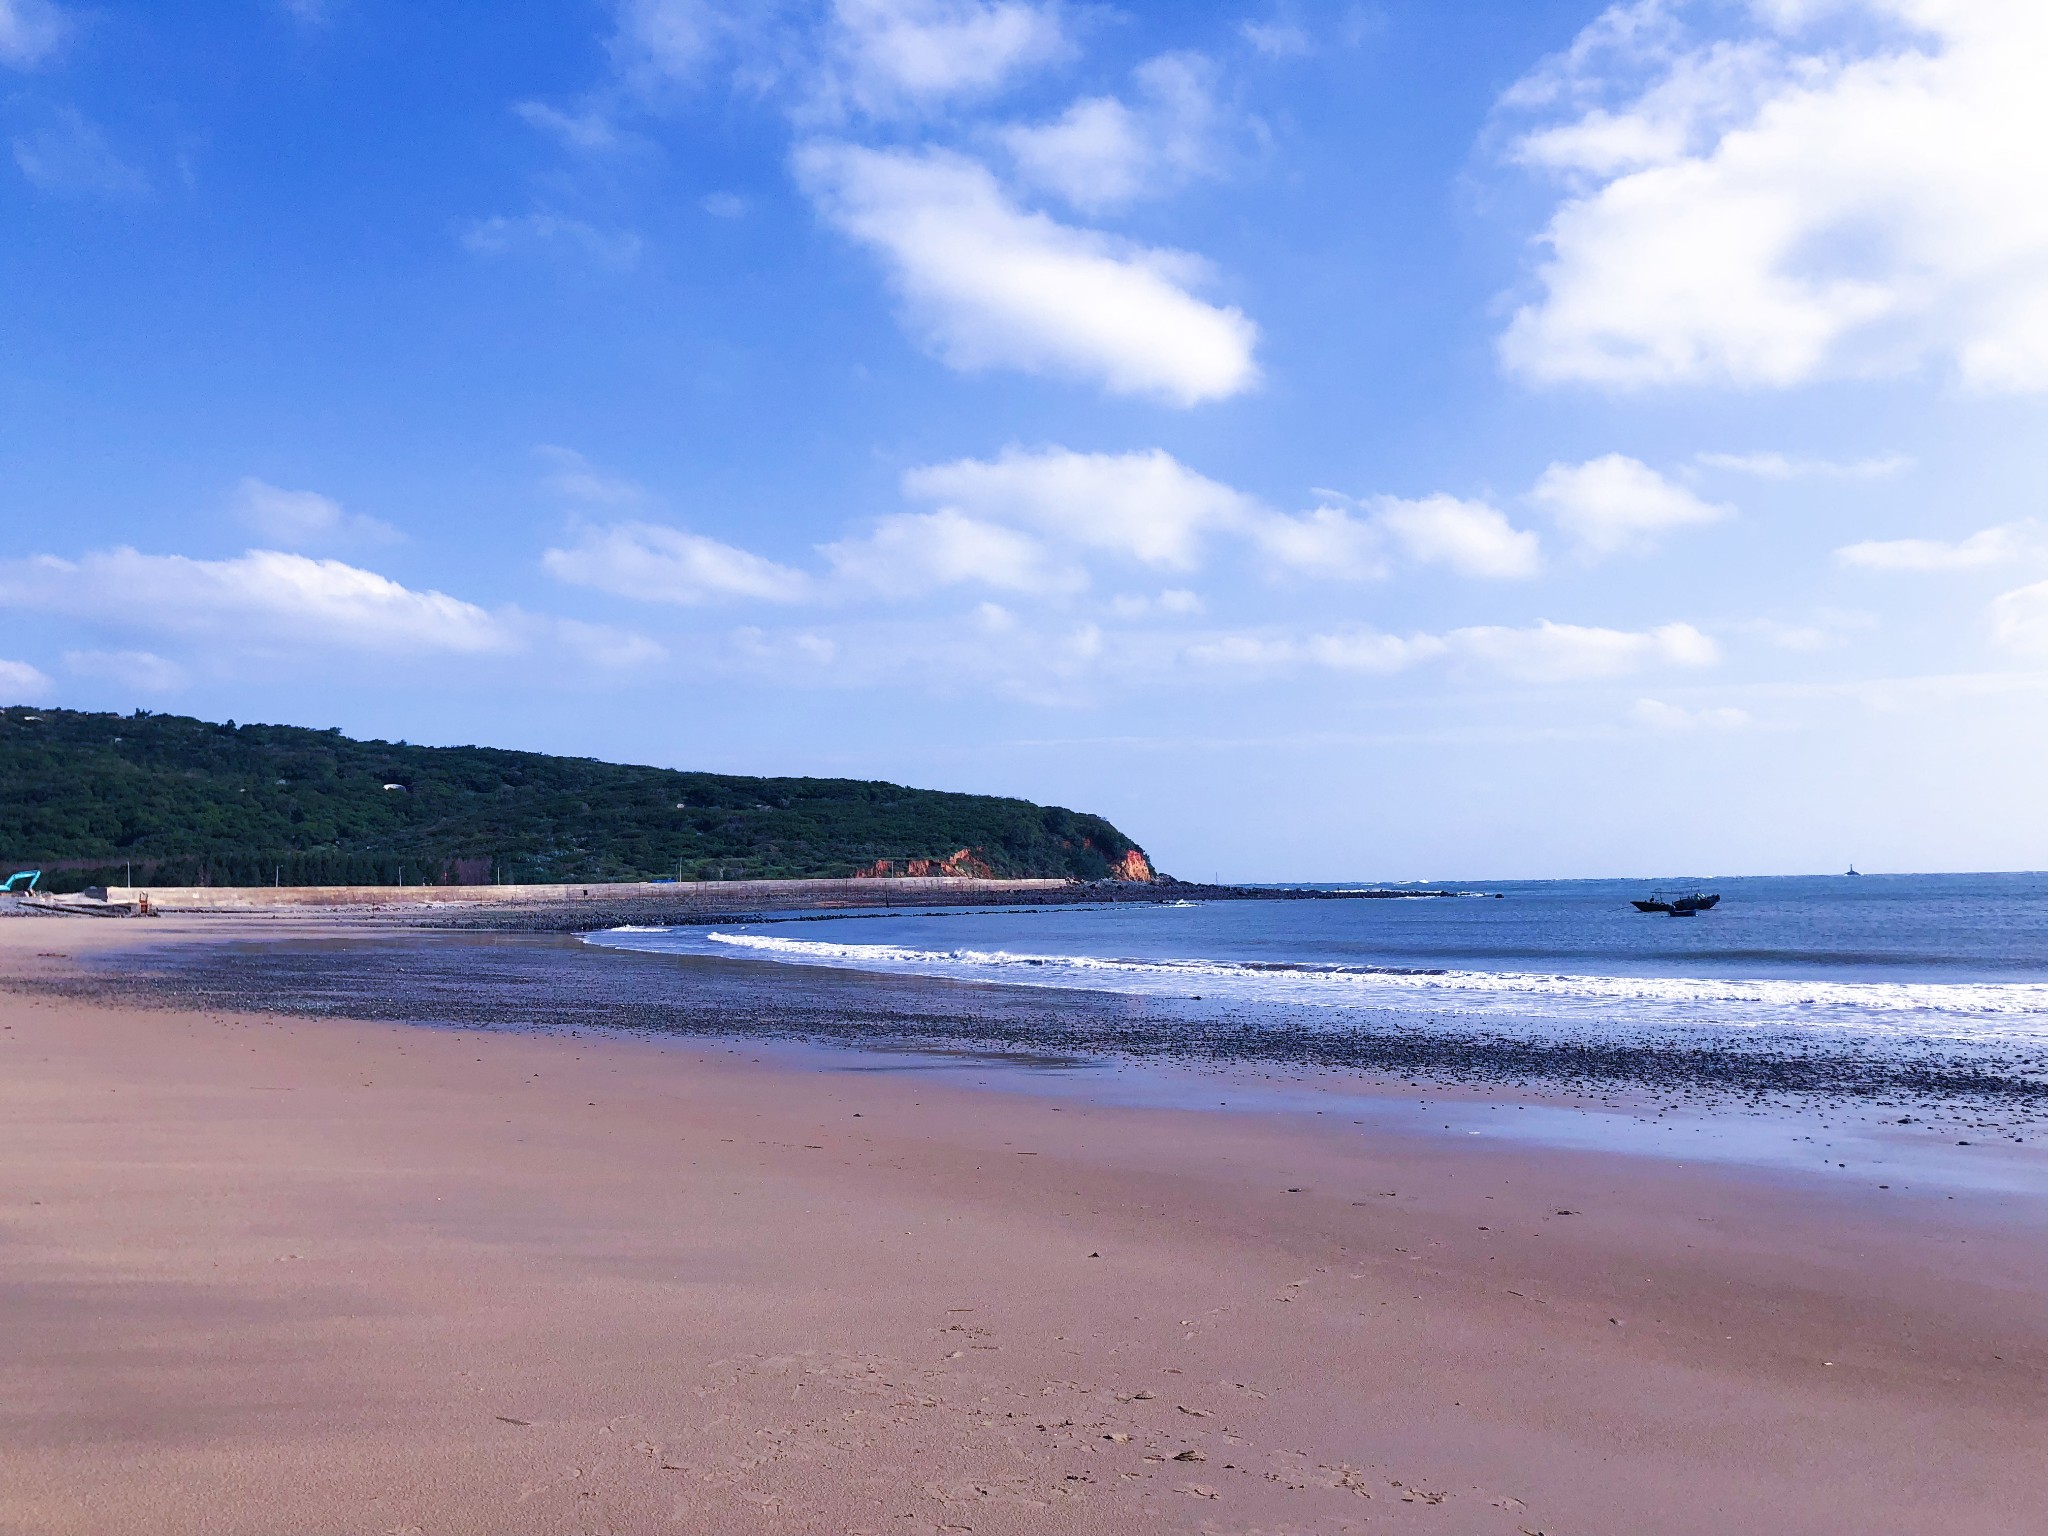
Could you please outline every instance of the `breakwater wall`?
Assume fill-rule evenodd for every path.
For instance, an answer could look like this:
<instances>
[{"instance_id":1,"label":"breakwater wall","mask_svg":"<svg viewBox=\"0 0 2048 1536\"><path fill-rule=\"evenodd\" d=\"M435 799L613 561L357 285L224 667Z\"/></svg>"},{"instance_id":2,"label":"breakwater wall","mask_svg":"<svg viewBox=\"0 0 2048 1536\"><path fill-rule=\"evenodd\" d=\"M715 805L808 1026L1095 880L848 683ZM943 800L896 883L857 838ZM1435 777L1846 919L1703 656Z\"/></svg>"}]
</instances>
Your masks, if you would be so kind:
<instances>
[{"instance_id":1,"label":"breakwater wall","mask_svg":"<svg viewBox=\"0 0 2048 1536\"><path fill-rule=\"evenodd\" d=\"M108 887L103 899L107 906L142 906L161 912L248 912L335 908L424 909L428 908L507 909L578 905L659 904L679 909L809 906L878 906L1068 891L1076 883L1065 879L995 879L964 877L898 877L841 879L492 885L258 887Z\"/></svg>"}]
</instances>

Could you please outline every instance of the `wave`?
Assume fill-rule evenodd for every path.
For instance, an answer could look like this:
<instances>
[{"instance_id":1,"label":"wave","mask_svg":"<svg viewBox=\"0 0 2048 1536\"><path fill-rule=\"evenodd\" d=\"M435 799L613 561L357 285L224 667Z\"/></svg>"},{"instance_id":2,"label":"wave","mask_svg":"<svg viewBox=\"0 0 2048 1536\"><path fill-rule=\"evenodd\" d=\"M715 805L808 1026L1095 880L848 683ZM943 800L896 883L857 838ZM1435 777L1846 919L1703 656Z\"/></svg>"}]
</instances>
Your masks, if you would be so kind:
<instances>
[{"instance_id":1,"label":"wave","mask_svg":"<svg viewBox=\"0 0 2048 1536\"><path fill-rule=\"evenodd\" d=\"M971 949L923 950L884 944L853 944L714 931L703 936L712 944L795 960L970 978L1098 987L1117 981L1138 992L1199 982L1227 984L1234 991L1283 992L1290 1001L1363 1004L1387 1001L1387 993L1451 1002L1524 999L1583 1004L1728 1005L1776 1014L1846 1011L1862 1016L1897 1014L1994 1016L2005 1019L2035 1018L2048 1026L2048 983L1927 983L1647 977L1390 967L1290 962L1120 958Z\"/></svg>"}]
</instances>

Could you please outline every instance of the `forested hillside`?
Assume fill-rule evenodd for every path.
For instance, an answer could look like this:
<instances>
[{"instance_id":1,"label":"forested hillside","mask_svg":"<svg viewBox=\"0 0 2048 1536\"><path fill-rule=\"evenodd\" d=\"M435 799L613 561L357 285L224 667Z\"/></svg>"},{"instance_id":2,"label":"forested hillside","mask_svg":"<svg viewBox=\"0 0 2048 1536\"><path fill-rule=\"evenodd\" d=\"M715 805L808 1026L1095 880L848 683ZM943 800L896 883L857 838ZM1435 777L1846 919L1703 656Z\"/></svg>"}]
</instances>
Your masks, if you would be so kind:
<instances>
[{"instance_id":1,"label":"forested hillside","mask_svg":"<svg viewBox=\"0 0 2048 1536\"><path fill-rule=\"evenodd\" d=\"M530 883L580 880L843 877L866 871L1100 878L1150 875L1138 846L1103 818L1015 799L912 789L884 782L707 774L478 747L435 748L346 738L337 730L209 722L167 714L117 715L15 707L0 714L0 871L42 866L57 891L120 882L131 867L135 884Z\"/></svg>"}]
</instances>

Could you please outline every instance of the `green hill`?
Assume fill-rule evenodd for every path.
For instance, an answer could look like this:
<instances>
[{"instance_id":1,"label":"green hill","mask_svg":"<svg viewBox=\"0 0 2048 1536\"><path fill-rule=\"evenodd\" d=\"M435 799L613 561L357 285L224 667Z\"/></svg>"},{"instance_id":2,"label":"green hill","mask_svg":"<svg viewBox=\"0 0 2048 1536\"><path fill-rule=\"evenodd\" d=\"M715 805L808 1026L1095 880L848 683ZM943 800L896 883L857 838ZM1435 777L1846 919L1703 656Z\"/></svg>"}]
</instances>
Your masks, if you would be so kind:
<instances>
[{"instance_id":1,"label":"green hill","mask_svg":"<svg viewBox=\"0 0 2048 1536\"><path fill-rule=\"evenodd\" d=\"M889 871L969 873L1092 879L1150 873L1136 844L1103 818L1014 799L913 789L877 781L716 775L476 747L439 748L349 739L336 730L210 722L142 711L131 716L17 708L0 710L0 869L43 867L46 887L62 891L120 882L130 865L137 885L394 884L848 876L882 862Z\"/></svg>"}]
</instances>

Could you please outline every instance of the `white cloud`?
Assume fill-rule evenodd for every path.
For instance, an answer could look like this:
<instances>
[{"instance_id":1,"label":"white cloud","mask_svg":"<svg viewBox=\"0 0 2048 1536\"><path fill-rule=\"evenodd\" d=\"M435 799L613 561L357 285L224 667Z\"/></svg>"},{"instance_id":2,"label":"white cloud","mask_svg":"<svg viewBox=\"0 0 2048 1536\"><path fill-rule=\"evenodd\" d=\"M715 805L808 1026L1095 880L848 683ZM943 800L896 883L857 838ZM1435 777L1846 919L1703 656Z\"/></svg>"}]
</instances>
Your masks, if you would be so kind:
<instances>
[{"instance_id":1,"label":"white cloud","mask_svg":"<svg viewBox=\"0 0 2048 1536\"><path fill-rule=\"evenodd\" d=\"M1283 58L1305 56L1313 51L1312 41L1304 29L1290 21L1276 19L1266 22L1247 21L1240 24L1239 33L1255 51L1269 58Z\"/></svg>"},{"instance_id":2,"label":"white cloud","mask_svg":"<svg viewBox=\"0 0 2048 1536\"><path fill-rule=\"evenodd\" d=\"M1731 515L1730 508L1707 503L1633 458L1611 453L1580 465L1553 463L1539 479L1530 496L1592 557L1651 546L1660 534L1675 528L1714 522Z\"/></svg>"},{"instance_id":3,"label":"white cloud","mask_svg":"<svg viewBox=\"0 0 2048 1536\"><path fill-rule=\"evenodd\" d=\"M2048 661L2048 580L2016 589L2000 595L1991 605L1990 616L1993 641L2001 647L2033 660Z\"/></svg>"},{"instance_id":4,"label":"white cloud","mask_svg":"<svg viewBox=\"0 0 2048 1536\"><path fill-rule=\"evenodd\" d=\"M827 91L840 104L871 115L883 115L958 98L985 96L1002 88L1019 75L1058 59L1068 51L1057 6L1016 0L832 0Z\"/></svg>"},{"instance_id":5,"label":"white cloud","mask_svg":"<svg viewBox=\"0 0 2048 1536\"><path fill-rule=\"evenodd\" d=\"M1536 533L1515 529L1501 512L1485 503L1439 494L1415 500L1384 498L1378 504L1377 521L1414 560L1447 566L1465 576L1500 579L1520 579L1534 576L1541 568L1540 543Z\"/></svg>"},{"instance_id":6,"label":"white cloud","mask_svg":"<svg viewBox=\"0 0 2048 1536\"><path fill-rule=\"evenodd\" d=\"M1756 636L1775 648L1795 652L1813 652L1840 647L1844 642L1843 630L1868 626L1868 617L1835 613L1824 615L1821 624L1791 624L1771 619L1755 619L1741 622L1728 627Z\"/></svg>"},{"instance_id":7,"label":"white cloud","mask_svg":"<svg viewBox=\"0 0 2048 1536\"><path fill-rule=\"evenodd\" d=\"M574 547L549 549L542 556L543 567L558 580L641 601L689 605L738 598L784 603L801 601L809 595L810 581L804 574L728 544L677 529L643 522L584 528Z\"/></svg>"},{"instance_id":8,"label":"white cloud","mask_svg":"<svg viewBox=\"0 0 2048 1536\"><path fill-rule=\"evenodd\" d=\"M640 237L630 231L601 229L584 221L546 212L517 216L495 216L471 221L462 229L461 241L468 250L484 256L506 256L522 251L571 251L596 265L622 271L636 266L644 246Z\"/></svg>"},{"instance_id":9,"label":"white cloud","mask_svg":"<svg viewBox=\"0 0 2048 1536\"><path fill-rule=\"evenodd\" d=\"M11 138L12 155L19 170L31 182L45 191L65 196L120 198L141 196L148 191L148 180L113 149L102 130L73 108L56 108L39 127Z\"/></svg>"},{"instance_id":10,"label":"white cloud","mask_svg":"<svg viewBox=\"0 0 2048 1536\"><path fill-rule=\"evenodd\" d=\"M19 661L0 659L0 703L9 705L45 702L55 695L56 686L53 679L31 664Z\"/></svg>"},{"instance_id":11,"label":"white cloud","mask_svg":"<svg viewBox=\"0 0 2048 1536\"><path fill-rule=\"evenodd\" d=\"M948 151L879 151L842 143L812 142L796 153L797 174L828 220L885 257L914 327L944 362L963 371L997 367L1089 377L1117 394L1153 396L1184 407L1241 393L1255 382L1254 327L1239 311L1207 305L1187 291L1205 272L1198 259L1181 252L1138 246L1016 208L983 165Z\"/></svg>"},{"instance_id":12,"label":"white cloud","mask_svg":"<svg viewBox=\"0 0 2048 1536\"><path fill-rule=\"evenodd\" d=\"M566 619L543 620L539 627L551 647L564 650L593 665L613 670L623 670L645 666L667 658L665 647L647 637L611 626Z\"/></svg>"},{"instance_id":13,"label":"white cloud","mask_svg":"<svg viewBox=\"0 0 2048 1536\"><path fill-rule=\"evenodd\" d=\"M337 501L313 491L290 491L253 477L244 477L236 490L236 513L244 525L275 546L292 549L335 542L390 543L402 537L390 525L370 517L347 513Z\"/></svg>"},{"instance_id":14,"label":"white cloud","mask_svg":"<svg viewBox=\"0 0 2048 1536\"><path fill-rule=\"evenodd\" d=\"M278 0L279 7L296 21L305 26L318 26L326 24L332 17L332 6L329 0Z\"/></svg>"},{"instance_id":15,"label":"white cloud","mask_svg":"<svg viewBox=\"0 0 2048 1536\"><path fill-rule=\"evenodd\" d=\"M1381 529L1343 507L1325 504L1296 517L1262 512L1248 522L1248 531L1272 564L1292 575L1355 581L1377 579L1387 574Z\"/></svg>"},{"instance_id":16,"label":"white cloud","mask_svg":"<svg viewBox=\"0 0 2048 1536\"><path fill-rule=\"evenodd\" d=\"M1083 98L1052 122L1008 127L1001 135L1025 181L1058 195L1077 208L1092 212L1121 206L1141 196L1163 194L1214 167L1217 112L1211 88L1212 67L1198 54L1165 54L1134 70L1138 106L1107 96Z\"/></svg>"},{"instance_id":17,"label":"white cloud","mask_svg":"<svg viewBox=\"0 0 2048 1536\"><path fill-rule=\"evenodd\" d=\"M1086 572L1056 560L1041 542L1011 528L972 518L949 506L928 514L900 514L884 517L870 534L824 546L822 550L842 581L889 596L919 596L939 587L964 583L978 583L1018 593L1047 593L1074 590L1087 584Z\"/></svg>"},{"instance_id":18,"label":"white cloud","mask_svg":"<svg viewBox=\"0 0 2048 1536\"><path fill-rule=\"evenodd\" d=\"M1943 359L1980 390L2048 389L2048 96L2039 87L2048 62L2048 9L2034 0L1845 0L1750 5L1737 35L1707 38L1685 28L1686 7L1660 0L1615 6L1504 99L1506 109L1545 115L1515 146L1519 160L1562 177L1568 192L1545 230L1540 298L1519 310L1502 343L1506 364L1532 379L1630 386L1704 380L1780 387L1828 376L1892 374Z\"/></svg>"},{"instance_id":19,"label":"white cloud","mask_svg":"<svg viewBox=\"0 0 2048 1536\"><path fill-rule=\"evenodd\" d=\"M152 652L139 650L106 651L98 650L75 650L65 652L63 659L67 670L77 675L110 681L138 692L153 694L173 693L182 689L190 679L184 667Z\"/></svg>"},{"instance_id":20,"label":"white cloud","mask_svg":"<svg viewBox=\"0 0 2048 1536\"><path fill-rule=\"evenodd\" d=\"M1058 0L614 0L617 21L611 47L615 68L627 85L649 94L668 84L695 81L713 61L731 63L737 84L756 94L778 96L794 118L813 122L914 115L993 96L1025 76L1072 54Z\"/></svg>"},{"instance_id":21,"label":"white cloud","mask_svg":"<svg viewBox=\"0 0 2048 1536\"><path fill-rule=\"evenodd\" d=\"M646 489L632 479L603 473L578 451L558 445L541 445L535 451L538 457L554 468L541 482L552 493L578 504L617 507L643 505L651 499Z\"/></svg>"},{"instance_id":22,"label":"white cloud","mask_svg":"<svg viewBox=\"0 0 2048 1536\"><path fill-rule=\"evenodd\" d=\"M964 460L912 470L903 480L907 496L955 509L982 522L1020 524L1050 537L1062 548L1098 550L1163 569L1196 570L1214 537L1241 539L1256 548L1270 566L1291 575L1353 581L1383 578L1390 544L1419 561L1443 564L1471 577L1510 578L1535 574L1539 547L1536 534L1514 529L1496 509L1440 495L1411 501L1377 497L1370 516L1360 516L1335 492L1323 492L1325 504L1300 515L1279 514L1240 490L1201 475L1162 450L1119 454L1084 454L1065 449L1026 450L1012 447L993 460Z\"/></svg>"},{"instance_id":23,"label":"white cloud","mask_svg":"<svg viewBox=\"0 0 2048 1536\"><path fill-rule=\"evenodd\" d=\"M1169 589L1152 596L1137 594L1122 594L1112 599L1109 606L1110 613L1119 619L1136 620L1169 616L1174 617L1189 616L1201 613L1205 606L1198 594L1188 589Z\"/></svg>"},{"instance_id":24,"label":"white cloud","mask_svg":"<svg viewBox=\"0 0 2048 1536\"><path fill-rule=\"evenodd\" d=\"M1754 722L1745 710L1733 707L1715 707L1692 710L1653 699L1645 698L1637 701L1631 713L1637 722L1653 729L1668 732L1721 731L1743 729Z\"/></svg>"},{"instance_id":25,"label":"white cloud","mask_svg":"<svg viewBox=\"0 0 2048 1536\"><path fill-rule=\"evenodd\" d=\"M728 192L714 192L701 198L699 205L706 213L721 219L732 220L744 217L748 210L748 203L742 196Z\"/></svg>"},{"instance_id":26,"label":"white cloud","mask_svg":"<svg viewBox=\"0 0 2048 1536\"><path fill-rule=\"evenodd\" d=\"M1671 624L1641 632L1541 622L1531 627L1477 626L1436 634L1391 635L1361 627L1303 637L1272 631L1227 633L1201 637L1187 644L1185 658L1201 666L1272 671L1311 665L1332 670L1385 676L1439 658L1476 664L1523 682L1552 683L1609 679L1663 667L1703 667L1718 661L1718 650L1709 638L1688 624Z\"/></svg>"},{"instance_id":27,"label":"white cloud","mask_svg":"<svg viewBox=\"0 0 2048 1536\"><path fill-rule=\"evenodd\" d=\"M1020 522L1053 534L1071 545L1113 552L1155 567L1186 570L1198 565L1204 536L1218 530L1244 528L1263 514L1251 497L1190 470L1162 450L1122 454L1083 454L1060 448L1032 452L1011 447L993 461L967 459L915 469L905 476L904 489L914 499L938 503L985 520Z\"/></svg>"},{"instance_id":28,"label":"white cloud","mask_svg":"<svg viewBox=\"0 0 2048 1536\"><path fill-rule=\"evenodd\" d=\"M513 112L531 126L551 135L569 148L593 152L615 149L625 141L615 124L602 111L592 110L579 113L566 112L543 102L530 100L514 103Z\"/></svg>"},{"instance_id":29,"label":"white cloud","mask_svg":"<svg viewBox=\"0 0 2048 1536\"><path fill-rule=\"evenodd\" d=\"M273 550L253 550L233 559L211 560L144 554L126 547L90 553L73 561L47 555L0 563L0 610L43 613L74 619L100 630L187 638L212 658L341 650L412 659L434 655L467 657L565 653L599 665L615 666L652 660L664 653L651 641L614 628L524 614L512 608L493 612L435 590L417 591L376 573L335 560ZM80 670L129 668L132 682L161 660L146 652L75 652Z\"/></svg>"},{"instance_id":30,"label":"white cloud","mask_svg":"<svg viewBox=\"0 0 2048 1536\"><path fill-rule=\"evenodd\" d=\"M617 30L611 45L615 60L628 77L689 78L719 49L750 31L749 10L760 14L774 9L766 3L736 4L726 0L617 0Z\"/></svg>"},{"instance_id":31,"label":"white cloud","mask_svg":"<svg viewBox=\"0 0 2048 1536\"><path fill-rule=\"evenodd\" d=\"M1360 629L1313 636L1304 645L1305 654L1313 662L1331 670L1375 675L1390 674L1445 654L1451 648L1443 638L1427 634L1401 637Z\"/></svg>"},{"instance_id":32,"label":"white cloud","mask_svg":"<svg viewBox=\"0 0 2048 1536\"><path fill-rule=\"evenodd\" d=\"M1985 529L1958 541L1919 539L1865 541L1837 549L1834 557L1843 564L1871 570L1918 573L1985 569L2042 552L2047 547L2036 524L2022 522Z\"/></svg>"},{"instance_id":33,"label":"white cloud","mask_svg":"<svg viewBox=\"0 0 2048 1536\"><path fill-rule=\"evenodd\" d=\"M1560 682L1624 676L1656 666L1706 667L1719 659L1714 641L1689 624L1673 623L1642 632L1559 624L1546 620L1527 628L1484 626L1455 630L1448 638L1455 652L1486 664L1510 677L1534 682Z\"/></svg>"},{"instance_id":34,"label":"white cloud","mask_svg":"<svg viewBox=\"0 0 2048 1536\"><path fill-rule=\"evenodd\" d=\"M1775 452L1740 454L1702 452L1696 456L1696 462L1705 467L1777 481L1812 478L1827 479L1868 480L1886 478L1911 467L1914 460L1902 455L1888 455L1850 461L1841 461L1793 456Z\"/></svg>"},{"instance_id":35,"label":"white cloud","mask_svg":"<svg viewBox=\"0 0 2048 1536\"><path fill-rule=\"evenodd\" d=\"M505 619L437 591L414 591L375 573L336 561L271 550L254 550L228 561L149 555L123 547L68 560L46 556L0 563L0 607L61 614L104 624L188 633L222 632L258 645L283 640L308 645L392 652L426 651L473 654L514 649L518 639Z\"/></svg>"},{"instance_id":36,"label":"white cloud","mask_svg":"<svg viewBox=\"0 0 2048 1536\"><path fill-rule=\"evenodd\" d=\"M33 67L61 47L70 29L69 16L47 0L0 0L0 63L17 68Z\"/></svg>"}]
</instances>

